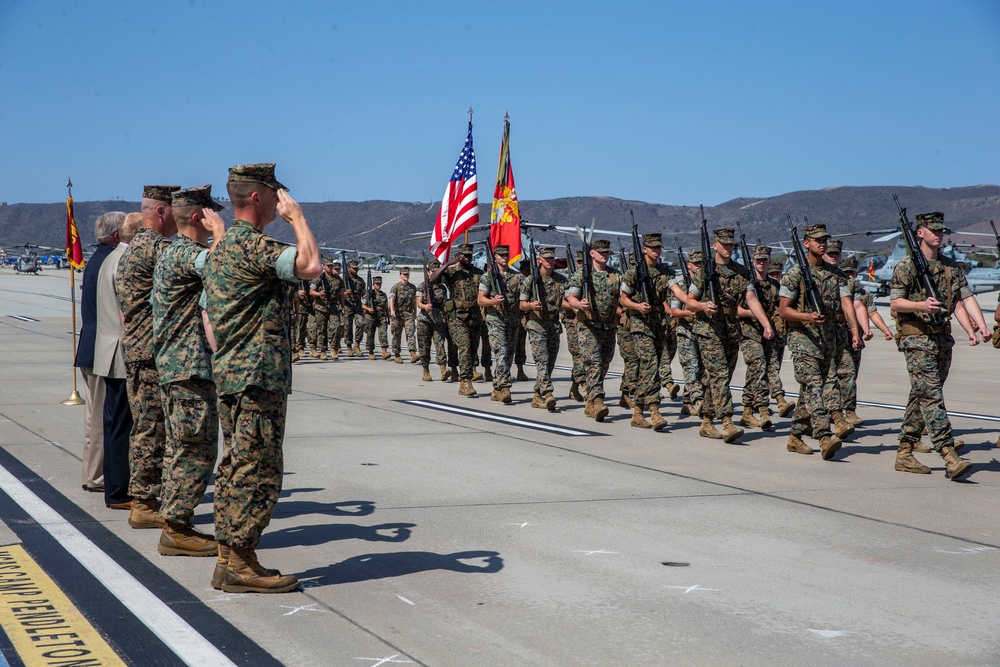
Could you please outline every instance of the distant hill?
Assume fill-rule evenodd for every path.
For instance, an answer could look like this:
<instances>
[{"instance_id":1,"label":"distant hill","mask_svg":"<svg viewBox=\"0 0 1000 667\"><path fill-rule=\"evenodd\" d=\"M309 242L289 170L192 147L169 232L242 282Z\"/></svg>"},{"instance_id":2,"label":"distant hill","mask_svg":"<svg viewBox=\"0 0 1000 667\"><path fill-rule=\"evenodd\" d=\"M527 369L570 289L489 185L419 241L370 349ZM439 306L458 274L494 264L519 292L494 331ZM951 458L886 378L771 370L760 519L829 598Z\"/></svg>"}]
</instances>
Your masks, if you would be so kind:
<instances>
[{"instance_id":1,"label":"distant hill","mask_svg":"<svg viewBox=\"0 0 1000 667\"><path fill-rule=\"evenodd\" d=\"M897 217L891 194L896 194L911 213L942 210L951 229L989 230L986 219L1000 220L1000 186L982 185L942 189L888 186L840 187L789 193L767 198L740 198L705 208L710 227L734 226L739 219L750 242L787 239L785 214L789 212L801 228L804 215L813 223L824 223L835 233L895 228ZM376 200L361 202L303 203L304 212L321 244L399 255L418 255L427 242L401 243L410 233L431 231L440 202L408 203ZM596 218L598 227L627 232L630 209L641 231L660 231L671 246L675 237L688 248L695 244L700 221L697 206L665 205L603 197L575 197L521 202L522 216L532 222L557 225L587 225ZM64 245L65 205L59 204L13 204L0 207L0 243L11 247L27 242L59 248ZM94 244L94 222L99 215L109 210L138 211L138 201L75 202L76 217L84 244ZM847 239L845 245L852 250L872 250L875 236ZM562 245L575 239L558 233L542 232L535 235L536 240ZM267 231L282 240L293 240L290 228L278 220ZM480 207L480 219L485 223L489 220L490 202L486 200ZM222 211L223 218L231 219L232 211Z\"/></svg>"}]
</instances>

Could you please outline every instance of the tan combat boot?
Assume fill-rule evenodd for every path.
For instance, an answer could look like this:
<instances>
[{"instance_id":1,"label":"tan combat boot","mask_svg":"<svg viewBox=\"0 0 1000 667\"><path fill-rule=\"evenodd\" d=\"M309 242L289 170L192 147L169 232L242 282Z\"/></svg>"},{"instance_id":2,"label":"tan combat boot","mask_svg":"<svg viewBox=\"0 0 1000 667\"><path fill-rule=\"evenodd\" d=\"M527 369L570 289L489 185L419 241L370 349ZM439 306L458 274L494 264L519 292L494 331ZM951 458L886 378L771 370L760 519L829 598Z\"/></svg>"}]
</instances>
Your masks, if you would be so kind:
<instances>
[{"instance_id":1,"label":"tan combat boot","mask_svg":"<svg viewBox=\"0 0 1000 667\"><path fill-rule=\"evenodd\" d=\"M592 402L592 415L596 422L603 422L609 413L609 408L605 405L603 397L598 396Z\"/></svg>"},{"instance_id":2,"label":"tan combat boot","mask_svg":"<svg viewBox=\"0 0 1000 667\"><path fill-rule=\"evenodd\" d=\"M339 347L333 347L330 352L330 359L333 360L338 360L339 354Z\"/></svg>"},{"instance_id":3,"label":"tan combat boot","mask_svg":"<svg viewBox=\"0 0 1000 667\"><path fill-rule=\"evenodd\" d=\"M732 443L745 434L745 431L734 423L731 416L722 416L723 436L724 443Z\"/></svg>"},{"instance_id":4,"label":"tan combat boot","mask_svg":"<svg viewBox=\"0 0 1000 667\"><path fill-rule=\"evenodd\" d=\"M450 377L452 382L456 382L460 380L458 369L455 365L450 368Z\"/></svg>"},{"instance_id":5,"label":"tan combat boot","mask_svg":"<svg viewBox=\"0 0 1000 667\"><path fill-rule=\"evenodd\" d=\"M619 402L619 406L628 409L632 409L634 406L632 399L626 394L624 392L620 397Z\"/></svg>"},{"instance_id":6,"label":"tan combat boot","mask_svg":"<svg viewBox=\"0 0 1000 667\"><path fill-rule=\"evenodd\" d=\"M368 355L368 359L371 360L375 360L376 358L374 352L370 352Z\"/></svg>"},{"instance_id":7,"label":"tan combat boot","mask_svg":"<svg viewBox=\"0 0 1000 667\"><path fill-rule=\"evenodd\" d=\"M528 381L529 378L524 371L523 365L517 365L517 373L514 379L518 381Z\"/></svg>"},{"instance_id":8,"label":"tan combat boot","mask_svg":"<svg viewBox=\"0 0 1000 667\"><path fill-rule=\"evenodd\" d=\"M226 571L223 577L222 590L229 593L245 593L249 592L264 593L281 593L290 592L298 588L298 580L294 577L280 574L262 567L257 560L254 549L230 547L229 559Z\"/></svg>"},{"instance_id":9,"label":"tan combat boot","mask_svg":"<svg viewBox=\"0 0 1000 667\"><path fill-rule=\"evenodd\" d=\"M575 380L573 380L569 392L569 397L574 400L578 401L584 401L585 399L579 389L579 383Z\"/></svg>"},{"instance_id":10,"label":"tan combat boot","mask_svg":"<svg viewBox=\"0 0 1000 667\"><path fill-rule=\"evenodd\" d=\"M680 386L675 383L671 383L669 386L668 391L669 398L672 400L676 399L676 398L680 391Z\"/></svg>"},{"instance_id":11,"label":"tan combat boot","mask_svg":"<svg viewBox=\"0 0 1000 667\"><path fill-rule=\"evenodd\" d=\"M895 470L897 471L921 474L931 474L931 468L920 463L913 455L913 443L900 441L898 447L895 463Z\"/></svg>"},{"instance_id":12,"label":"tan combat boot","mask_svg":"<svg viewBox=\"0 0 1000 667\"><path fill-rule=\"evenodd\" d=\"M855 432L855 427L852 425L846 422L842 411L831 411L831 416L833 423L833 430L835 435L842 440L847 438Z\"/></svg>"},{"instance_id":13,"label":"tan combat boot","mask_svg":"<svg viewBox=\"0 0 1000 667\"><path fill-rule=\"evenodd\" d=\"M556 408L556 400L552 392L546 392L544 398L546 405L546 409L550 412L555 412Z\"/></svg>"},{"instance_id":14,"label":"tan combat boot","mask_svg":"<svg viewBox=\"0 0 1000 667\"><path fill-rule=\"evenodd\" d=\"M128 522L131 527L137 529L161 529L167 524L159 513L160 503L157 499L144 499L146 500L133 499L132 507L130 511Z\"/></svg>"},{"instance_id":15,"label":"tan combat boot","mask_svg":"<svg viewBox=\"0 0 1000 667\"><path fill-rule=\"evenodd\" d=\"M854 409L849 409L845 411L845 421L850 424L855 426L864 425L864 420L858 416Z\"/></svg>"},{"instance_id":16,"label":"tan combat boot","mask_svg":"<svg viewBox=\"0 0 1000 667\"><path fill-rule=\"evenodd\" d=\"M797 436L793 434L790 434L786 446L787 451L800 454L809 455L813 454L813 450L807 445Z\"/></svg>"},{"instance_id":17,"label":"tan combat boot","mask_svg":"<svg viewBox=\"0 0 1000 667\"><path fill-rule=\"evenodd\" d=\"M778 410L778 415L781 417L787 417L795 410L795 404L789 402L785 399L784 394L779 394L776 398L776 403Z\"/></svg>"},{"instance_id":18,"label":"tan combat boot","mask_svg":"<svg viewBox=\"0 0 1000 667\"><path fill-rule=\"evenodd\" d=\"M484 381L489 382L493 381L494 377L492 373L491 368L487 367L484 370Z\"/></svg>"},{"instance_id":19,"label":"tan combat boot","mask_svg":"<svg viewBox=\"0 0 1000 667\"><path fill-rule=\"evenodd\" d=\"M354 355L359 357L363 355L362 354L359 343L355 343L353 346Z\"/></svg>"},{"instance_id":20,"label":"tan combat boot","mask_svg":"<svg viewBox=\"0 0 1000 667\"><path fill-rule=\"evenodd\" d=\"M722 439L723 435L714 426L712 418L706 416L702 418L702 424L699 430L699 436L712 439Z\"/></svg>"},{"instance_id":21,"label":"tan combat boot","mask_svg":"<svg viewBox=\"0 0 1000 667\"><path fill-rule=\"evenodd\" d=\"M692 405L688 402L684 402L681 407L679 412L683 416L692 416Z\"/></svg>"},{"instance_id":22,"label":"tan combat boot","mask_svg":"<svg viewBox=\"0 0 1000 667\"><path fill-rule=\"evenodd\" d=\"M355 352L352 346L347 344L346 349L346 355L348 358L352 358L356 356Z\"/></svg>"},{"instance_id":23,"label":"tan combat boot","mask_svg":"<svg viewBox=\"0 0 1000 667\"><path fill-rule=\"evenodd\" d=\"M821 456L823 460L828 460L832 459L836 452L841 448L842 443L838 436L826 436L819 439L819 443Z\"/></svg>"},{"instance_id":24,"label":"tan combat boot","mask_svg":"<svg viewBox=\"0 0 1000 667\"><path fill-rule=\"evenodd\" d=\"M474 371L474 373L471 379L471 381L476 382L481 381L485 378L484 377L483 373L477 370L478 371Z\"/></svg>"},{"instance_id":25,"label":"tan combat boot","mask_svg":"<svg viewBox=\"0 0 1000 667\"><path fill-rule=\"evenodd\" d=\"M761 427L761 422L754 416L752 407L744 406L742 415L740 419L740 423L742 426L757 427Z\"/></svg>"},{"instance_id":26,"label":"tan combat boot","mask_svg":"<svg viewBox=\"0 0 1000 667\"><path fill-rule=\"evenodd\" d=\"M704 417L703 411L704 409L704 399L696 399L692 405L692 415L697 416Z\"/></svg>"},{"instance_id":27,"label":"tan combat boot","mask_svg":"<svg viewBox=\"0 0 1000 667\"><path fill-rule=\"evenodd\" d=\"M760 428L766 431L772 429L773 425L771 418L771 412L767 406L760 408L759 413Z\"/></svg>"},{"instance_id":28,"label":"tan combat boot","mask_svg":"<svg viewBox=\"0 0 1000 667\"><path fill-rule=\"evenodd\" d=\"M631 426L646 429L652 428L652 426L649 422L645 420L643 413L643 406L637 403L634 403L632 420L631 421Z\"/></svg>"},{"instance_id":29,"label":"tan combat boot","mask_svg":"<svg viewBox=\"0 0 1000 667\"><path fill-rule=\"evenodd\" d=\"M651 404L649 407L651 421L653 430L660 431L668 426L668 421L661 415L658 404Z\"/></svg>"},{"instance_id":30,"label":"tan combat boot","mask_svg":"<svg viewBox=\"0 0 1000 667\"><path fill-rule=\"evenodd\" d=\"M410 352L409 357L410 355L410 363L413 364L419 363L420 359L419 355L415 352Z\"/></svg>"},{"instance_id":31,"label":"tan combat boot","mask_svg":"<svg viewBox=\"0 0 1000 667\"><path fill-rule=\"evenodd\" d=\"M299 361L300 355L298 351L293 351L291 355L291 362L294 363L298 361Z\"/></svg>"},{"instance_id":32,"label":"tan combat boot","mask_svg":"<svg viewBox=\"0 0 1000 667\"><path fill-rule=\"evenodd\" d=\"M955 480L969 472L972 467L971 462L961 458L957 455L953 446L945 446L941 448L940 453L945 462L948 475L950 479Z\"/></svg>"},{"instance_id":33,"label":"tan combat boot","mask_svg":"<svg viewBox=\"0 0 1000 667\"><path fill-rule=\"evenodd\" d=\"M501 390L493 389L491 391L491 401L495 401L500 402L501 400Z\"/></svg>"},{"instance_id":34,"label":"tan combat boot","mask_svg":"<svg viewBox=\"0 0 1000 667\"><path fill-rule=\"evenodd\" d=\"M392 355L391 355L389 351L383 349L381 353L381 359L384 360L390 359Z\"/></svg>"},{"instance_id":35,"label":"tan combat boot","mask_svg":"<svg viewBox=\"0 0 1000 667\"><path fill-rule=\"evenodd\" d=\"M447 366L443 364L439 365L441 381L444 382L448 381L450 377L450 372Z\"/></svg>"},{"instance_id":36,"label":"tan combat boot","mask_svg":"<svg viewBox=\"0 0 1000 667\"><path fill-rule=\"evenodd\" d=\"M433 380L431 376L429 371L429 367L423 367L422 372L422 381L428 382L432 382Z\"/></svg>"},{"instance_id":37,"label":"tan combat boot","mask_svg":"<svg viewBox=\"0 0 1000 667\"><path fill-rule=\"evenodd\" d=\"M319 354L318 358L321 360L325 360L327 359L327 355L325 351L321 351Z\"/></svg>"},{"instance_id":38,"label":"tan combat boot","mask_svg":"<svg viewBox=\"0 0 1000 667\"><path fill-rule=\"evenodd\" d=\"M501 391L501 395L500 399L502 403L507 404L511 404L512 400L510 389L505 386Z\"/></svg>"},{"instance_id":39,"label":"tan combat boot","mask_svg":"<svg viewBox=\"0 0 1000 667\"><path fill-rule=\"evenodd\" d=\"M216 590L221 590L224 577L228 564L230 553L229 546L220 542L217 545L217 561L214 568L211 583L212 587Z\"/></svg>"},{"instance_id":40,"label":"tan combat boot","mask_svg":"<svg viewBox=\"0 0 1000 667\"><path fill-rule=\"evenodd\" d=\"M471 380L465 379L460 380L460 386L458 392L459 395L468 397L472 397L476 396L476 392L472 384Z\"/></svg>"},{"instance_id":41,"label":"tan combat boot","mask_svg":"<svg viewBox=\"0 0 1000 667\"><path fill-rule=\"evenodd\" d=\"M536 393L532 397L531 407L534 408L547 409L546 403L540 394Z\"/></svg>"},{"instance_id":42,"label":"tan combat boot","mask_svg":"<svg viewBox=\"0 0 1000 667\"><path fill-rule=\"evenodd\" d=\"M394 363L398 364L402 364L403 362L400 355L396 354L394 358Z\"/></svg>"},{"instance_id":43,"label":"tan combat boot","mask_svg":"<svg viewBox=\"0 0 1000 667\"><path fill-rule=\"evenodd\" d=\"M589 418L593 418L594 414L593 409L593 403L590 399L586 399L584 411L584 415Z\"/></svg>"},{"instance_id":44,"label":"tan combat boot","mask_svg":"<svg viewBox=\"0 0 1000 667\"><path fill-rule=\"evenodd\" d=\"M159 538L158 551L161 555L172 556L193 556L202 557L215 555L219 552L214 538L194 530L193 527L167 523L164 527Z\"/></svg>"}]
</instances>

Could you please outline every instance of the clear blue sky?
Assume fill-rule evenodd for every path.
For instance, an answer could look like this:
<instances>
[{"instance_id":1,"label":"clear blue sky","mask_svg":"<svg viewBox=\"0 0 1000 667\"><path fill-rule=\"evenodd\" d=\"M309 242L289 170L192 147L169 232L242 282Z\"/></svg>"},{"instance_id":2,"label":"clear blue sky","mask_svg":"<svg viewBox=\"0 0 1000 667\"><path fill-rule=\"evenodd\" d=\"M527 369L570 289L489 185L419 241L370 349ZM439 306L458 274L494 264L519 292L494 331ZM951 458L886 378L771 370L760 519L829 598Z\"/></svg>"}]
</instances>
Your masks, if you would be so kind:
<instances>
[{"instance_id":1,"label":"clear blue sky","mask_svg":"<svg viewBox=\"0 0 1000 667\"><path fill-rule=\"evenodd\" d=\"M242 162L278 162L278 175L300 201L389 199L424 202L440 198L466 135L466 107L473 106L481 201L491 198L504 111L512 116L511 156L521 199L600 195L668 204L714 205L739 196L760 197L839 185L921 185L935 188L1000 182L1000 3L996 0L603 2L278 2L0 0L0 202L54 202L65 198L65 178L72 176L76 200L139 199L143 183L210 184L223 196L227 167Z\"/></svg>"}]
</instances>

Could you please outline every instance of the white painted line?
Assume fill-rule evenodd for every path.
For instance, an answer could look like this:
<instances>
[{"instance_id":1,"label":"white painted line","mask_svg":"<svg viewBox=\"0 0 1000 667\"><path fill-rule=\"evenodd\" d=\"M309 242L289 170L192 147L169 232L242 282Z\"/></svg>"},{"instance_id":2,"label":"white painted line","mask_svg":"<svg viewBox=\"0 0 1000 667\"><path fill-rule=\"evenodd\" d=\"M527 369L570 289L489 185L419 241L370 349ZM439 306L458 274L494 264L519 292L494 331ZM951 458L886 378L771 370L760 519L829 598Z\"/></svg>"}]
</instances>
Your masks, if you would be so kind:
<instances>
[{"instance_id":1,"label":"white painted line","mask_svg":"<svg viewBox=\"0 0 1000 667\"><path fill-rule=\"evenodd\" d=\"M10 318L25 322L38 322L39 320L25 316L15 315L9 315Z\"/></svg>"},{"instance_id":2,"label":"white painted line","mask_svg":"<svg viewBox=\"0 0 1000 667\"><path fill-rule=\"evenodd\" d=\"M678 589L684 590L685 594L692 591L711 591L718 592L720 589L712 589L704 588L697 584L692 586L667 586L667 588Z\"/></svg>"},{"instance_id":3,"label":"white painted line","mask_svg":"<svg viewBox=\"0 0 1000 667\"><path fill-rule=\"evenodd\" d=\"M397 594L397 598L406 603L412 606L415 606L415 603L408 599L402 596Z\"/></svg>"},{"instance_id":4,"label":"white painted line","mask_svg":"<svg viewBox=\"0 0 1000 667\"><path fill-rule=\"evenodd\" d=\"M58 542L64 549L93 574L97 581L113 594L171 650L188 665L199 666L205 665L236 666L228 658L125 570L4 468L0 465L0 488Z\"/></svg>"},{"instance_id":5,"label":"white painted line","mask_svg":"<svg viewBox=\"0 0 1000 667\"><path fill-rule=\"evenodd\" d=\"M279 605L280 608L290 609L290 611L282 615L284 616L289 616L301 611L310 611L322 613L329 613L327 610L315 608L317 603L313 603L308 605L295 607L283 605Z\"/></svg>"},{"instance_id":6,"label":"white painted line","mask_svg":"<svg viewBox=\"0 0 1000 667\"><path fill-rule=\"evenodd\" d=\"M588 436L592 433L530 421L483 412L461 408L439 403L417 400L404 400L403 403L460 414L491 420L539 430L545 430L567 435L580 436Z\"/></svg>"},{"instance_id":7,"label":"white painted line","mask_svg":"<svg viewBox=\"0 0 1000 667\"><path fill-rule=\"evenodd\" d=\"M597 550L589 550L591 551L583 550L574 550L573 553L581 553L587 556L595 554L618 554L621 552L614 552L608 551L601 549Z\"/></svg>"},{"instance_id":8,"label":"white painted line","mask_svg":"<svg viewBox=\"0 0 1000 667\"><path fill-rule=\"evenodd\" d=\"M984 546L976 546L974 547L964 547L957 550L950 550L939 547L934 547L933 550L940 553L962 555L971 555L994 550L994 547Z\"/></svg>"},{"instance_id":9,"label":"white painted line","mask_svg":"<svg viewBox=\"0 0 1000 667\"><path fill-rule=\"evenodd\" d=\"M416 664L411 661L403 659L401 660L397 660L400 654L394 654L394 655L382 658L357 657L354 659L359 660L371 661L374 663L369 667L380 667L380 666L388 663L411 664Z\"/></svg>"},{"instance_id":10,"label":"white painted line","mask_svg":"<svg viewBox=\"0 0 1000 667\"><path fill-rule=\"evenodd\" d=\"M847 635L848 633L841 631L830 630L808 629L808 631L813 633L821 637L828 638L836 638Z\"/></svg>"}]
</instances>

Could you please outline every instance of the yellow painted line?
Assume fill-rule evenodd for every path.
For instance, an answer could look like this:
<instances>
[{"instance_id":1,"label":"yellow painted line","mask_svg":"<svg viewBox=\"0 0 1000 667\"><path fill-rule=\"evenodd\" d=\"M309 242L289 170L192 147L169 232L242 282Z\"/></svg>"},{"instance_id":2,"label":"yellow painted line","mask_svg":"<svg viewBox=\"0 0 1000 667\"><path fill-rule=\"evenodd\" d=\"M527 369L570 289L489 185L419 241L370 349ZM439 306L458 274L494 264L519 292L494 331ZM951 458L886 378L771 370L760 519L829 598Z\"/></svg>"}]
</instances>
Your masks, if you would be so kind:
<instances>
[{"instance_id":1,"label":"yellow painted line","mask_svg":"<svg viewBox=\"0 0 1000 667\"><path fill-rule=\"evenodd\" d=\"M124 666L125 664L54 582L19 545L0 547L0 624L24 663L31 666Z\"/></svg>"}]
</instances>

